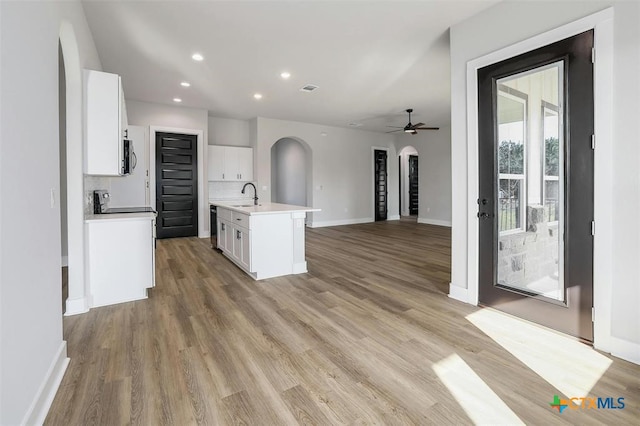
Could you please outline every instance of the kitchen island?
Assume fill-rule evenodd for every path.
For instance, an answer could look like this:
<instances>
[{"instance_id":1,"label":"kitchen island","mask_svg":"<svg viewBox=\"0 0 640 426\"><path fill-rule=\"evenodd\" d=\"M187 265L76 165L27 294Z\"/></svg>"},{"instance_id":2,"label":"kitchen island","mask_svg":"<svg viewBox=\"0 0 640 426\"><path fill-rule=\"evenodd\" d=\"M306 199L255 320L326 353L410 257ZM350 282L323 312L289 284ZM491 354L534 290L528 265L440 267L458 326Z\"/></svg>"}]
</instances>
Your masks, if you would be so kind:
<instances>
[{"instance_id":1,"label":"kitchen island","mask_svg":"<svg viewBox=\"0 0 640 426\"><path fill-rule=\"evenodd\" d=\"M217 245L223 254L253 278L258 280L280 276L307 272L307 265L305 257L305 218L307 212L316 212L321 210L308 207L274 203L250 204L234 204L227 202L210 202L211 205L217 206Z\"/></svg>"}]
</instances>

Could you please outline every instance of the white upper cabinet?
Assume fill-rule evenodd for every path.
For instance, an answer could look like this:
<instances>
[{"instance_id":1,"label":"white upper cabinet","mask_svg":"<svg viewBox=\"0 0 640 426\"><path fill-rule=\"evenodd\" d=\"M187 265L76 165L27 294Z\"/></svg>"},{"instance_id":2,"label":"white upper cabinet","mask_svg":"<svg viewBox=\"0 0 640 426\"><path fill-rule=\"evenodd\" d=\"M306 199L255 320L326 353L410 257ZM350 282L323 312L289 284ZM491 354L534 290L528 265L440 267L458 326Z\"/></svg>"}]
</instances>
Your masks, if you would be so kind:
<instances>
[{"instance_id":1,"label":"white upper cabinet","mask_svg":"<svg viewBox=\"0 0 640 426\"><path fill-rule=\"evenodd\" d=\"M84 70L84 95L86 128L85 139L85 174L116 176L122 175L123 149L123 140L128 137L126 110L120 75L91 70Z\"/></svg>"},{"instance_id":2,"label":"white upper cabinet","mask_svg":"<svg viewBox=\"0 0 640 426\"><path fill-rule=\"evenodd\" d=\"M244 181L253 181L253 148L241 148L237 150L237 172L239 176L239 180Z\"/></svg>"},{"instance_id":3,"label":"white upper cabinet","mask_svg":"<svg viewBox=\"0 0 640 426\"><path fill-rule=\"evenodd\" d=\"M253 181L253 149L248 147L238 147L211 145L208 148L208 181Z\"/></svg>"}]
</instances>

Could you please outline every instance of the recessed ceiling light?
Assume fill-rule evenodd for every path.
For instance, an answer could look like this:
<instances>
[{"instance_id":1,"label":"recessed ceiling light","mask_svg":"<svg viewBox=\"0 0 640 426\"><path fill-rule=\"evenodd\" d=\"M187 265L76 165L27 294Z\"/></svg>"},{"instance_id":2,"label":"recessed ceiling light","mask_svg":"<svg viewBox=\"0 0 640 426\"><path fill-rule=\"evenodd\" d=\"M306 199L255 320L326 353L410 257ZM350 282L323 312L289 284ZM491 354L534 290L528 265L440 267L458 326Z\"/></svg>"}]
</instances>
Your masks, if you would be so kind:
<instances>
[{"instance_id":1,"label":"recessed ceiling light","mask_svg":"<svg viewBox=\"0 0 640 426\"><path fill-rule=\"evenodd\" d=\"M182 101L182 99L180 98L173 98L173 101L177 103L183 102Z\"/></svg>"},{"instance_id":2,"label":"recessed ceiling light","mask_svg":"<svg viewBox=\"0 0 640 426\"><path fill-rule=\"evenodd\" d=\"M192 59L196 61L203 61L204 57L199 53L195 53L192 55Z\"/></svg>"},{"instance_id":3,"label":"recessed ceiling light","mask_svg":"<svg viewBox=\"0 0 640 426\"><path fill-rule=\"evenodd\" d=\"M191 84L188 82L184 81L180 83L181 86L186 87L190 87Z\"/></svg>"},{"instance_id":4,"label":"recessed ceiling light","mask_svg":"<svg viewBox=\"0 0 640 426\"><path fill-rule=\"evenodd\" d=\"M263 99L261 98L263 97L262 94L258 93L256 93L252 96L257 100Z\"/></svg>"},{"instance_id":5,"label":"recessed ceiling light","mask_svg":"<svg viewBox=\"0 0 640 426\"><path fill-rule=\"evenodd\" d=\"M290 78L291 76L291 74L289 72L285 71L280 74L280 75L282 79L286 79L285 80Z\"/></svg>"}]
</instances>

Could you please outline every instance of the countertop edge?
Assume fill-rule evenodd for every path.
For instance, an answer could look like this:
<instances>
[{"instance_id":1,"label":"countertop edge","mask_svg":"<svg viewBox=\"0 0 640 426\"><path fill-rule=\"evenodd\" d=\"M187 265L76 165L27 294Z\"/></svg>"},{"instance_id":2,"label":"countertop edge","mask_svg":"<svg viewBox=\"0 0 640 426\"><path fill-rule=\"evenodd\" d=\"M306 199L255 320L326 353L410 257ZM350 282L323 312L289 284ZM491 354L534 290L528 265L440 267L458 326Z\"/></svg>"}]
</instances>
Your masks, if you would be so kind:
<instances>
[{"instance_id":1,"label":"countertop edge","mask_svg":"<svg viewBox=\"0 0 640 426\"><path fill-rule=\"evenodd\" d=\"M262 205L258 205L257 207L270 207L274 204L284 206L280 209L276 208L271 210L258 211L254 211L255 207L254 206L248 207L233 206L222 202L208 202L212 205L241 213L251 215L264 215L283 214L301 212L318 212L322 209L303 206L283 205L276 203L266 203Z\"/></svg>"},{"instance_id":2,"label":"countertop edge","mask_svg":"<svg viewBox=\"0 0 640 426\"><path fill-rule=\"evenodd\" d=\"M97 222L106 221L115 221L138 220L151 220L156 218L157 214L153 212L139 212L135 213L127 213L105 214L95 214L85 215L85 223Z\"/></svg>"}]
</instances>

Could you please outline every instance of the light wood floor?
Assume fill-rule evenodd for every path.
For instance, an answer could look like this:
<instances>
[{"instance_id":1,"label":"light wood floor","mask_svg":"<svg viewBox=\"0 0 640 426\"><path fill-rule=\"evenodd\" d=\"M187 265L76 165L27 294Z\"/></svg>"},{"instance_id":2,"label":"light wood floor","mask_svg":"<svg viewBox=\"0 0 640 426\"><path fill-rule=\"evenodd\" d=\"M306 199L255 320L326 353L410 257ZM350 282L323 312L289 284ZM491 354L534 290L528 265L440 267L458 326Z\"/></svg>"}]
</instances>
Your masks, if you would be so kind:
<instances>
[{"instance_id":1,"label":"light wood floor","mask_svg":"<svg viewBox=\"0 0 640 426\"><path fill-rule=\"evenodd\" d=\"M477 420L473 406L495 414L501 404L525 424L637 424L640 417L640 367L616 358L590 392L592 396L625 397L625 410L577 410L560 414L551 410L549 404L558 390L464 317L480 310L446 297L450 274L450 231L444 228L401 221L389 222L307 230L308 274L254 282L219 253L210 249L207 239L188 238L157 241L157 284L147 300L94 309L87 314L64 318L64 332L71 362L46 420L46 425L158 425L221 424L274 425L303 424L469 424ZM463 366L455 380L462 383L464 397L439 375L447 359Z\"/></svg>"}]
</instances>

